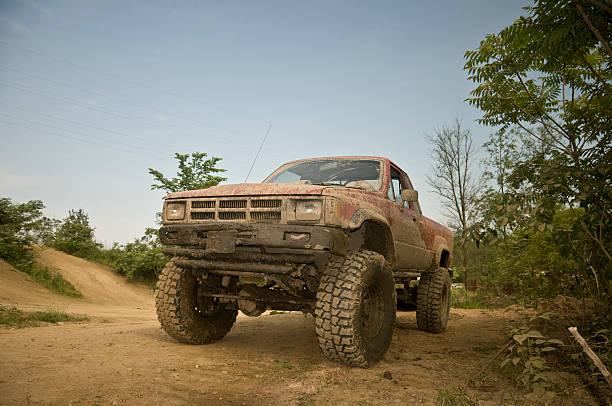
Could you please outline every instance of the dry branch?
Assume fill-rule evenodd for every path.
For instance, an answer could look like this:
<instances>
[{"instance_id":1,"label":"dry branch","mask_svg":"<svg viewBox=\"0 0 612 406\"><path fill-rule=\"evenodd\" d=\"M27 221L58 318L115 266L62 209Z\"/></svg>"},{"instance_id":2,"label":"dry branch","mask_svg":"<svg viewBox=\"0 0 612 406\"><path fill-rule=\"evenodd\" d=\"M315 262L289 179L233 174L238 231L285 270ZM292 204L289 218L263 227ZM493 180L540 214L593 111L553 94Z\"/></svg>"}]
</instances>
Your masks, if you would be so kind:
<instances>
[{"instance_id":1,"label":"dry branch","mask_svg":"<svg viewBox=\"0 0 612 406\"><path fill-rule=\"evenodd\" d=\"M576 340L581 346L588 357L592 360L604 377L611 389L612 387L612 378L609 371L607 369L603 364L599 358L591 349L582 336L581 336L576 327L569 327L568 330L573 335Z\"/></svg>"}]
</instances>

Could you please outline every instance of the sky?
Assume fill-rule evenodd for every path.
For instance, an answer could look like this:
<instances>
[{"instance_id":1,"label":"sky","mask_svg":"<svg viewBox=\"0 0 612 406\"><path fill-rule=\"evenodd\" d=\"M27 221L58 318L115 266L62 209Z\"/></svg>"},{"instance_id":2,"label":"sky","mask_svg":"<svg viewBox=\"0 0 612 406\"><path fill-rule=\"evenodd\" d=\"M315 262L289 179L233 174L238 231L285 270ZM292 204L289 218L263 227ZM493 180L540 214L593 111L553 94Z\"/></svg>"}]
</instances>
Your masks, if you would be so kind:
<instances>
[{"instance_id":1,"label":"sky","mask_svg":"<svg viewBox=\"0 0 612 406\"><path fill-rule=\"evenodd\" d=\"M269 133L248 182L259 182L284 162L300 158L339 155L374 155L388 157L407 172L419 194L424 214L445 224L446 220L438 198L425 181L431 167L425 136L458 118L471 130L475 145L481 145L494 130L476 123L482 113L465 102L474 86L463 69L465 50L475 49L487 34L498 32L525 12L526 1L489 0L437 1L158 1L0 0L0 196L19 202L42 199L47 217L66 218L69 209L85 209L99 241L108 246L133 240L155 223L155 213L161 210L164 192L150 189L153 179L147 168L155 168L171 178L177 169L174 153L203 152L222 159L218 166L227 170L228 183L243 183L269 126Z\"/></svg>"}]
</instances>

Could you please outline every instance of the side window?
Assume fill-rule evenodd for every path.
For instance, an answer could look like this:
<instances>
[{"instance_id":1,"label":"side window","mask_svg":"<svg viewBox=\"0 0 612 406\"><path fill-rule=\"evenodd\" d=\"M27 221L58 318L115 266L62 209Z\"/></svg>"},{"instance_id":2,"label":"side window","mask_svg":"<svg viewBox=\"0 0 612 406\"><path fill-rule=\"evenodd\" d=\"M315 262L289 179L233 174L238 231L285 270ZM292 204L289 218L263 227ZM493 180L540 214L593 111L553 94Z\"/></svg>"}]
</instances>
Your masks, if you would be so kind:
<instances>
[{"instance_id":1,"label":"side window","mask_svg":"<svg viewBox=\"0 0 612 406\"><path fill-rule=\"evenodd\" d=\"M407 189L412 190L414 189L412 184L409 178L408 178L406 174L403 178L402 176L402 183L406 186L403 188ZM407 203L409 208L416 211L420 218L420 211L418 206L418 202L414 201L413 202L409 202Z\"/></svg>"},{"instance_id":2,"label":"side window","mask_svg":"<svg viewBox=\"0 0 612 406\"><path fill-rule=\"evenodd\" d=\"M395 194L395 202L400 205L402 204L401 193L401 189L402 191L401 184L399 176L398 178L392 178L392 181Z\"/></svg>"},{"instance_id":3,"label":"side window","mask_svg":"<svg viewBox=\"0 0 612 406\"><path fill-rule=\"evenodd\" d=\"M398 205L402 205L402 200L401 195L402 187L401 176L399 172L391 166L391 176L388 194L388 198L393 201L395 201Z\"/></svg>"},{"instance_id":4,"label":"side window","mask_svg":"<svg viewBox=\"0 0 612 406\"><path fill-rule=\"evenodd\" d=\"M395 197L393 185L393 184L392 180L389 184L388 195L388 199L392 201L395 201Z\"/></svg>"}]
</instances>

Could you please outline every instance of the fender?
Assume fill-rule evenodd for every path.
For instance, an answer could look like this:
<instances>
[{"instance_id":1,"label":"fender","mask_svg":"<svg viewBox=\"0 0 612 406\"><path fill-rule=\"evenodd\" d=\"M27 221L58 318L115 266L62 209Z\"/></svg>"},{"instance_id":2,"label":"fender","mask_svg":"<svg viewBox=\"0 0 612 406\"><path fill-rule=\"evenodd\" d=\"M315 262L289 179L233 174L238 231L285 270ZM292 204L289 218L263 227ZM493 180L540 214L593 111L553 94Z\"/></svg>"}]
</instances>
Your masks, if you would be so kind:
<instances>
[{"instance_id":1,"label":"fender","mask_svg":"<svg viewBox=\"0 0 612 406\"><path fill-rule=\"evenodd\" d=\"M383 215L372 210L368 209L361 208L356 211L352 216L349 222L349 229L354 230L360 228L365 221L372 221L381 225L390 230L390 225L387 220Z\"/></svg>"},{"instance_id":2,"label":"fender","mask_svg":"<svg viewBox=\"0 0 612 406\"><path fill-rule=\"evenodd\" d=\"M449 249L447 240L441 236L435 236L432 251L434 252L434 256L430 268L432 270L440 267L440 263L442 258L442 251L446 251L450 254L452 251ZM449 260L450 262L450 257Z\"/></svg>"},{"instance_id":3,"label":"fender","mask_svg":"<svg viewBox=\"0 0 612 406\"><path fill-rule=\"evenodd\" d=\"M394 270L397 265L397 260L395 252L395 246L389 223L382 215L372 210L366 209L358 209L353 215L349 222L349 226L351 233L351 237L349 238L348 249L354 249L365 248L379 253L385 257Z\"/></svg>"}]
</instances>

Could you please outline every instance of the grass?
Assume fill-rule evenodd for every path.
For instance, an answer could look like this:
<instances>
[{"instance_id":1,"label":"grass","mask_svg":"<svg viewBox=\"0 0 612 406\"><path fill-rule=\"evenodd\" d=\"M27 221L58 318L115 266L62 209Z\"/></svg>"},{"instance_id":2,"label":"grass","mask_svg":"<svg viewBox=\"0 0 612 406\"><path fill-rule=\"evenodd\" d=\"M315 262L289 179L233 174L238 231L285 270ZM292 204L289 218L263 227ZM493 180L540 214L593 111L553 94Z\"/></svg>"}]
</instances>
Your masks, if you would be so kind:
<instances>
[{"instance_id":1,"label":"grass","mask_svg":"<svg viewBox=\"0 0 612 406\"><path fill-rule=\"evenodd\" d=\"M71 315L59 310L52 309L43 311L31 312L27 312L20 310L15 307L11 308L0 306L0 325L8 327L24 328L25 327L35 327L40 326L44 323L51 323L56 324L60 322L75 322L88 320L87 316L81 316Z\"/></svg>"},{"instance_id":2,"label":"grass","mask_svg":"<svg viewBox=\"0 0 612 406\"><path fill-rule=\"evenodd\" d=\"M474 293L469 291L467 295L465 289L460 288L456 288L451 290L451 307L455 308L470 309L490 309L493 307L489 301L489 298L479 292Z\"/></svg>"},{"instance_id":3,"label":"grass","mask_svg":"<svg viewBox=\"0 0 612 406\"><path fill-rule=\"evenodd\" d=\"M480 353L490 353L494 351L499 349L499 347L495 344L491 344L487 345L477 346L472 347L473 350Z\"/></svg>"},{"instance_id":4,"label":"grass","mask_svg":"<svg viewBox=\"0 0 612 406\"><path fill-rule=\"evenodd\" d=\"M62 277L59 273L51 271L48 267L31 262L30 262L16 268L29 275L34 280L46 288L55 293L66 296L75 297L80 297L82 296L81 292L76 289L76 287Z\"/></svg>"},{"instance_id":5,"label":"grass","mask_svg":"<svg viewBox=\"0 0 612 406\"><path fill-rule=\"evenodd\" d=\"M471 396L467 393L466 388L460 387L455 387L453 388L446 388L438 390L438 396L436 402L437 406L479 406L479 401L477 395Z\"/></svg>"}]
</instances>

